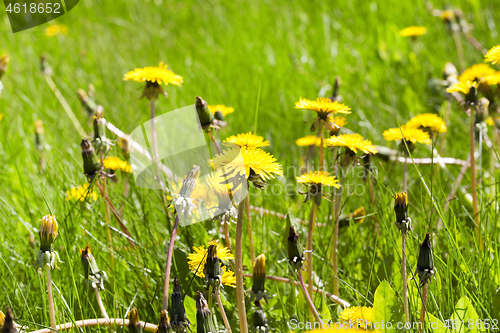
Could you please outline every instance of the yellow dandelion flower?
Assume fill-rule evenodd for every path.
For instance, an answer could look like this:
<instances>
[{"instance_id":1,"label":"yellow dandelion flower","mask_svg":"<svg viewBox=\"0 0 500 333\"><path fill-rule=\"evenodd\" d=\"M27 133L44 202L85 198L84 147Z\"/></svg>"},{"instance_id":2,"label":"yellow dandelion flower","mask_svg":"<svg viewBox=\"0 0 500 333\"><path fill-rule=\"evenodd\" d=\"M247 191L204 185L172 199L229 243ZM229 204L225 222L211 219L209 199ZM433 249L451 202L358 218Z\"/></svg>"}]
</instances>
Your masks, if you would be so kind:
<instances>
[{"instance_id":1,"label":"yellow dandelion flower","mask_svg":"<svg viewBox=\"0 0 500 333\"><path fill-rule=\"evenodd\" d=\"M3 312L1 310L0 313L0 330L3 326L5 321L5 316Z\"/></svg>"},{"instance_id":2,"label":"yellow dandelion flower","mask_svg":"<svg viewBox=\"0 0 500 333\"><path fill-rule=\"evenodd\" d=\"M354 222L362 223L365 219L366 215L366 211L364 207L365 206L358 207L360 208L355 209L353 213L351 213L351 218L356 221Z\"/></svg>"},{"instance_id":3,"label":"yellow dandelion flower","mask_svg":"<svg viewBox=\"0 0 500 333\"><path fill-rule=\"evenodd\" d=\"M427 29L425 27L419 26L412 26L401 30L400 32L400 36L405 37L415 37L419 36L424 35L427 33Z\"/></svg>"},{"instance_id":4,"label":"yellow dandelion flower","mask_svg":"<svg viewBox=\"0 0 500 333\"><path fill-rule=\"evenodd\" d=\"M336 188L340 188L340 184L338 184L338 179L335 178L335 176L330 176L329 172L325 171L309 171L309 173L303 175L296 178L299 183L306 184L321 184L325 186L332 186Z\"/></svg>"},{"instance_id":5,"label":"yellow dandelion flower","mask_svg":"<svg viewBox=\"0 0 500 333\"><path fill-rule=\"evenodd\" d=\"M318 98L314 101L313 101L300 97L300 101L295 103L295 109L307 109L316 112L321 119L327 119L329 115L340 113L345 114L349 114L351 109L344 104L333 101L333 102L328 98Z\"/></svg>"},{"instance_id":6,"label":"yellow dandelion flower","mask_svg":"<svg viewBox=\"0 0 500 333\"><path fill-rule=\"evenodd\" d=\"M476 64L471 67L465 70L459 77L459 81L465 83L468 81L479 81L480 83L484 83L488 85L494 85L498 83L498 77L499 72L496 71L487 64Z\"/></svg>"},{"instance_id":7,"label":"yellow dandelion flower","mask_svg":"<svg viewBox=\"0 0 500 333\"><path fill-rule=\"evenodd\" d=\"M117 157L110 156L105 158L103 162L103 166L108 169L115 170L121 170L130 173L132 173L132 167L125 161Z\"/></svg>"},{"instance_id":8,"label":"yellow dandelion flower","mask_svg":"<svg viewBox=\"0 0 500 333\"><path fill-rule=\"evenodd\" d=\"M260 147L269 146L269 141L264 141L264 139L262 136L258 136L250 132L248 133L240 134L231 136L225 139L224 142L227 142L235 144L241 147Z\"/></svg>"},{"instance_id":9,"label":"yellow dandelion flower","mask_svg":"<svg viewBox=\"0 0 500 333\"><path fill-rule=\"evenodd\" d=\"M361 328L365 329L368 323L373 323L375 318L374 317L374 313L373 308L369 307L350 307L343 310L340 314L339 321L341 322L354 323L354 325L360 324L358 328Z\"/></svg>"},{"instance_id":10,"label":"yellow dandelion flower","mask_svg":"<svg viewBox=\"0 0 500 333\"><path fill-rule=\"evenodd\" d=\"M208 105L208 108L211 113L215 115L215 111L216 113L218 111L221 112L224 117L229 114L234 112L234 108L232 107L228 107L224 105Z\"/></svg>"},{"instance_id":11,"label":"yellow dandelion flower","mask_svg":"<svg viewBox=\"0 0 500 333\"><path fill-rule=\"evenodd\" d=\"M4 114L0 114L0 120L1 122L4 116Z\"/></svg>"},{"instance_id":12,"label":"yellow dandelion flower","mask_svg":"<svg viewBox=\"0 0 500 333\"><path fill-rule=\"evenodd\" d=\"M454 85L450 87L445 90L449 93L452 93L457 92L462 93L465 95L467 95L472 87L476 88L479 86L479 82L473 81L462 82L461 81L454 84Z\"/></svg>"},{"instance_id":13,"label":"yellow dandelion flower","mask_svg":"<svg viewBox=\"0 0 500 333\"><path fill-rule=\"evenodd\" d=\"M198 270L202 272L207 259L208 247L206 250L203 245L199 247L193 247L194 252L188 255L189 262L188 263L190 270L194 271ZM229 249L221 244L212 240L208 245L217 245L217 257L222 260L231 260L235 258L231 253Z\"/></svg>"},{"instance_id":14,"label":"yellow dandelion flower","mask_svg":"<svg viewBox=\"0 0 500 333\"><path fill-rule=\"evenodd\" d=\"M404 136L404 139L408 142L417 143L431 144L432 141L428 133L422 130L414 128L409 128L404 125L399 128L392 128L383 132L383 135L386 141L395 141L402 140Z\"/></svg>"},{"instance_id":15,"label":"yellow dandelion flower","mask_svg":"<svg viewBox=\"0 0 500 333\"><path fill-rule=\"evenodd\" d=\"M166 85L171 84L179 86L183 83L183 77L176 74L170 70L167 69L168 66L162 62L160 62L159 66L152 66L141 68L137 68L129 72L124 75L124 80L130 81L145 82L145 81L160 84L164 84Z\"/></svg>"},{"instance_id":16,"label":"yellow dandelion flower","mask_svg":"<svg viewBox=\"0 0 500 333\"><path fill-rule=\"evenodd\" d=\"M500 64L500 45L497 45L489 50L485 56L485 62L488 62L494 64L492 65Z\"/></svg>"},{"instance_id":17,"label":"yellow dandelion flower","mask_svg":"<svg viewBox=\"0 0 500 333\"><path fill-rule=\"evenodd\" d=\"M409 121L405 126L409 128L414 128L421 129L425 131L429 131L435 133L443 133L447 131L447 127L443 120L438 115L430 113L425 113L416 116Z\"/></svg>"},{"instance_id":18,"label":"yellow dandelion flower","mask_svg":"<svg viewBox=\"0 0 500 333\"><path fill-rule=\"evenodd\" d=\"M222 153L215 156L213 163L215 169L226 168L239 168L237 167L245 168L246 178L248 179L251 174L250 169L264 180L272 178L276 175L283 176L282 167L271 154L266 152L259 148L245 147L240 148L234 148L223 151ZM240 153L242 158L237 158Z\"/></svg>"},{"instance_id":19,"label":"yellow dandelion flower","mask_svg":"<svg viewBox=\"0 0 500 333\"><path fill-rule=\"evenodd\" d=\"M68 32L68 30L66 26L61 24L51 24L53 25L49 25L44 31L45 36L49 37L57 35L66 35Z\"/></svg>"},{"instance_id":20,"label":"yellow dandelion flower","mask_svg":"<svg viewBox=\"0 0 500 333\"><path fill-rule=\"evenodd\" d=\"M452 21L450 20L454 19L455 15L453 10L447 9L442 11L440 17L443 21Z\"/></svg>"},{"instance_id":21,"label":"yellow dandelion flower","mask_svg":"<svg viewBox=\"0 0 500 333\"><path fill-rule=\"evenodd\" d=\"M342 116L330 116L328 119L331 123L335 125L339 128L343 127L348 123L346 117Z\"/></svg>"},{"instance_id":22,"label":"yellow dandelion flower","mask_svg":"<svg viewBox=\"0 0 500 333\"><path fill-rule=\"evenodd\" d=\"M314 145L318 147L321 145L321 138L316 136L317 135L309 135L304 137L303 137L296 140L296 144L299 146L303 147L310 146Z\"/></svg>"},{"instance_id":23,"label":"yellow dandelion flower","mask_svg":"<svg viewBox=\"0 0 500 333\"><path fill-rule=\"evenodd\" d=\"M87 198L91 199L92 201L96 201L98 197L97 193L95 190L89 191L89 184L84 184L83 186L79 186L71 188L71 189L66 192L66 199L67 201L74 200L79 201L83 201Z\"/></svg>"},{"instance_id":24,"label":"yellow dandelion flower","mask_svg":"<svg viewBox=\"0 0 500 333\"><path fill-rule=\"evenodd\" d=\"M325 144L328 146L336 146L345 147L356 153L358 149L362 151L366 154L370 153L375 154L379 152L370 140L365 140L361 135L357 134L344 134L340 136L333 136L325 140Z\"/></svg>"}]
</instances>

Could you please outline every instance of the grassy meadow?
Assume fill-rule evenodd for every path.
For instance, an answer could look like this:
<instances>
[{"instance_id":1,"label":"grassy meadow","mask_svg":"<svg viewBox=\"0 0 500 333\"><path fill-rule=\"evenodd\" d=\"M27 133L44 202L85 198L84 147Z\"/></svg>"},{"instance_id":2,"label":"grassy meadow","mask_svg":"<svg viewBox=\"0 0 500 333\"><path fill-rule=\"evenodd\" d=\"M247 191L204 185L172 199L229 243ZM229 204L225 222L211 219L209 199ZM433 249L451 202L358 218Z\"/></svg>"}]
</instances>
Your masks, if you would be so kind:
<instances>
[{"instance_id":1,"label":"grassy meadow","mask_svg":"<svg viewBox=\"0 0 500 333\"><path fill-rule=\"evenodd\" d=\"M17 323L32 331L50 327L46 274L40 275L35 264L40 243L38 232L42 216L55 214L60 230L54 245L62 262L52 275L57 324L102 317L92 289L84 283L80 252L89 243L98 266L109 275L102 298L110 318L127 318L131 308L137 307L141 321L158 324L162 302L165 264L175 216L173 204L165 208L162 191L140 188L130 173L117 171L118 182L107 181L108 195L131 236L126 236L97 190L96 200L67 200L67 191L86 183L80 147L82 138L41 71L40 58L44 54L53 81L89 138L93 136L92 120L86 114L76 92L94 85L96 102L104 108L104 118L127 134L150 119L149 102L141 96L144 83L123 81L125 72L163 62L184 80L181 86L163 86L168 98L160 96L155 105L158 115L195 103L195 96L200 96L211 105L224 104L235 108L225 119L228 125L215 133L222 140L233 134L253 132L271 142L264 150L272 154L283 168L283 176L270 179L264 192L250 184L250 205L288 215L288 219L251 211L255 254L265 253L267 275L297 280L286 259L288 228L292 222L305 249L312 201L304 202L303 188L296 180L306 162L318 165L319 149L308 159L308 147L299 147L294 141L309 134L314 112L294 108L300 98L330 97L336 77L340 77L340 100L352 109L341 133L358 133L376 145L398 150L397 143L384 140L383 131L401 126L420 113L435 113L447 122L448 132L436 136L430 145L417 143L412 158L431 158L435 149L441 156L467 161L470 145L469 117L441 83L445 63L452 62L460 72L484 60L484 55L460 32L453 34L449 25L431 11L424 1L251 1L189 0L85 1L55 21L13 35L6 13L0 14L0 56L7 53L11 57L1 81L4 87L0 101L0 290L0 309L11 308ZM414 226L406 241L410 322L419 322L422 292L414 276L420 245L428 232L431 236L436 273L428 287L427 312L445 324L448 319L500 321L500 250L498 132L496 126L484 125L486 133L475 148L480 229L475 223L470 174L468 168L453 197L448 201L462 165L407 164L409 215ZM403 303L401 234L395 225L394 196L403 190L403 164L374 156L373 203L360 164L346 175L341 200L342 213L347 214L364 205L367 214L362 224L353 219L340 228L338 251L339 297L353 306L375 307L376 318L402 319ZM194 247L207 246L212 239L226 245L219 221L207 221L179 228L173 253L171 277L179 279L189 321L196 326L196 292L205 290L204 279L195 276L186 263ZM287 283L266 280L266 290L273 296L262 304L271 332L307 331L289 326L291 319L314 322L301 288ZM494 0L432 1L437 10L453 5L473 27L470 34L487 50L500 43L500 3ZM313 237L314 286L333 294L332 241L332 204L324 198L318 210ZM343 307L322 294L313 293L313 300L323 320L338 322ZM233 332L240 332L235 289L227 285L221 291L222 301ZM253 274L245 217L243 240L243 272ZM409 26L426 26L427 34L414 38L400 37L400 30ZM36 145L34 123L41 119L45 130L43 152ZM53 23L67 26L67 33L46 37L45 29ZM498 83L490 100L490 115L498 118ZM334 149L325 147L325 164L329 172L334 172ZM447 332L487 332L495 329L461 327ZM250 327L256 307L247 297L246 310ZM236 223L229 224L230 244L235 247ZM117 143L108 154L125 159ZM224 327L217 304L213 309L220 330ZM245 290L252 288L252 278L245 278ZM109 330L103 326L82 331ZM114 140L117 136L108 131L105 136ZM301 274L307 278L307 261ZM490 65L500 72L500 65Z\"/></svg>"}]
</instances>

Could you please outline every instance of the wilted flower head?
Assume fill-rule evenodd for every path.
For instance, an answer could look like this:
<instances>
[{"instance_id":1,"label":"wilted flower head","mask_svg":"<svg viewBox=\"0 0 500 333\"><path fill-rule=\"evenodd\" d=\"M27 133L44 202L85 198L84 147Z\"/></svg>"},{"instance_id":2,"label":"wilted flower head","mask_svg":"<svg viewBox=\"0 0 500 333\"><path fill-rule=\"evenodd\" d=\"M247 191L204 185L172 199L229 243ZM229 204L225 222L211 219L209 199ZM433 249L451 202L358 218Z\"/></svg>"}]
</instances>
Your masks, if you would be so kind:
<instances>
[{"instance_id":1,"label":"wilted flower head","mask_svg":"<svg viewBox=\"0 0 500 333\"><path fill-rule=\"evenodd\" d=\"M258 301L264 298L268 299L270 298L265 288L266 272L265 258L265 254L260 254L256 259L253 269L253 283L251 293L253 295L255 295L255 300Z\"/></svg>"},{"instance_id":2,"label":"wilted flower head","mask_svg":"<svg viewBox=\"0 0 500 333\"><path fill-rule=\"evenodd\" d=\"M485 62L488 62L494 64L492 65L500 64L500 45L497 45L489 50L485 56Z\"/></svg>"},{"instance_id":3,"label":"wilted flower head","mask_svg":"<svg viewBox=\"0 0 500 333\"><path fill-rule=\"evenodd\" d=\"M197 296L196 303L197 311L196 315L197 323L197 333L213 333L217 331L213 322L211 313L208 307L208 303L200 292L197 292Z\"/></svg>"},{"instance_id":4,"label":"wilted flower head","mask_svg":"<svg viewBox=\"0 0 500 333\"><path fill-rule=\"evenodd\" d=\"M209 185L210 189L215 195L217 199L217 206L212 208L216 209L213 215L215 219L219 219L224 224L233 221L237 218L237 210L233 202L233 192L230 185L226 183L227 178L223 176L221 172L219 171L206 178Z\"/></svg>"},{"instance_id":5,"label":"wilted flower head","mask_svg":"<svg viewBox=\"0 0 500 333\"><path fill-rule=\"evenodd\" d=\"M34 124L35 130L35 146L38 151L43 151L45 148L45 142L44 133L45 133L43 124L42 120L38 119L39 120L36 120Z\"/></svg>"},{"instance_id":6,"label":"wilted flower head","mask_svg":"<svg viewBox=\"0 0 500 333\"><path fill-rule=\"evenodd\" d=\"M319 206L321 202L322 192L322 186L329 186L337 188L340 188L340 184L338 184L338 179L331 175L326 171L309 171L309 173L303 175L296 178L298 182L307 186L307 192L302 194L306 194L306 198L304 202L306 202L312 198L314 198L315 203Z\"/></svg>"},{"instance_id":7,"label":"wilted flower head","mask_svg":"<svg viewBox=\"0 0 500 333\"><path fill-rule=\"evenodd\" d=\"M124 137L120 137L118 144L120 146L125 157L127 160L131 151L132 145L132 139L130 135L125 135Z\"/></svg>"},{"instance_id":8,"label":"wilted flower head","mask_svg":"<svg viewBox=\"0 0 500 333\"><path fill-rule=\"evenodd\" d=\"M107 280L107 275L105 271L101 271L98 267L94 257L91 252L90 245L87 245L84 249L80 249L81 259L84 271L85 282L95 289L98 288L104 291L104 281Z\"/></svg>"},{"instance_id":9,"label":"wilted flower head","mask_svg":"<svg viewBox=\"0 0 500 333\"><path fill-rule=\"evenodd\" d=\"M231 136L225 139L224 142L232 143L237 145L241 147L260 147L269 146L269 141L264 141L264 139L262 136L258 136L250 132L246 133Z\"/></svg>"},{"instance_id":10,"label":"wilted flower head","mask_svg":"<svg viewBox=\"0 0 500 333\"><path fill-rule=\"evenodd\" d=\"M339 320L341 322L345 322L349 323L353 325L357 328L368 329L375 320L375 316L373 308L369 307L359 307L353 306L355 307L350 307L345 309L340 313Z\"/></svg>"},{"instance_id":11,"label":"wilted flower head","mask_svg":"<svg viewBox=\"0 0 500 333\"><path fill-rule=\"evenodd\" d=\"M200 174L200 167L193 164L193 167L183 181L182 186L179 193L174 195L176 198L174 202L177 212L186 215L190 215L192 210L197 207L192 203L191 196L198 183L197 182L198 178Z\"/></svg>"},{"instance_id":12,"label":"wilted flower head","mask_svg":"<svg viewBox=\"0 0 500 333\"><path fill-rule=\"evenodd\" d=\"M427 233L425 239L420 245L420 250L417 262L416 274L419 276L421 286L427 284L435 273L433 258L432 247L430 240L430 235L431 234Z\"/></svg>"},{"instance_id":13,"label":"wilted flower head","mask_svg":"<svg viewBox=\"0 0 500 333\"><path fill-rule=\"evenodd\" d=\"M146 82L146 86L141 97L145 97L150 100L156 99L160 93L165 94L161 85L164 84L166 85L171 84L179 86L183 83L183 78L170 70L167 69L168 66L161 62L158 67L152 66L142 68L138 68L125 74L124 80L130 80L138 82Z\"/></svg>"},{"instance_id":14,"label":"wilted flower head","mask_svg":"<svg viewBox=\"0 0 500 333\"><path fill-rule=\"evenodd\" d=\"M157 327L156 333L172 333L172 329L169 321L168 314L166 310L161 310L159 323Z\"/></svg>"},{"instance_id":15,"label":"wilted flower head","mask_svg":"<svg viewBox=\"0 0 500 333\"><path fill-rule=\"evenodd\" d=\"M217 289L222 285L221 280L221 270L220 261L217 255L217 244L211 244L208 248L207 253L207 257L204 269L205 279L205 283L213 288Z\"/></svg>"},{"instance_id":16,"label":"wilted flower head","mask_svg":"<svg viewBox=\"0 0 500 333\"><path fill-rule=\"evenodd\" d=\"M92 145L88 140L84 138L81 143L82 156L83 160L84 172L87 177L91 182L95 176L96 176L101 168L100 164L96 157L94 149Z\"/></svg>"},{"instance_id":17,"label":"wilted flower head","mask_svg":"<svg viewBox=\"0 0 500 333\"><path fill-rule=\"evenodd\" d=\"M190 323L186 315L185 307L184 305L179 282L175 277L173 287L173 292L171 296L172 302L171 306L172 322L172 326L179 331L183 332L189 327Z\"/></svg>"},{"instance_id":18,"label":"wilted flower head","mask_svg":"<svg viewBox=\"0 0 500 333\"><path fill-rule=\"evenodd\" d=\"M143 332L143 328L140 322L139 318L139 314L137 308L136 309L135 307L130 310L129 315L129 322L128 327L129 329L129 333L141 333Z\"/></svg>"},{"instance_id":19,"label":"wilted flower head","mask_svg":"<svg viewBox=\"0 0 500 333\"><path fill-rule=\"evenodd\" d=\"M292 225L289 230L288 243L288 259L294 271L300 269L302 266L304 260L305 262L305 257L304 257L302 248L299 242L299 237L295 230L295 229Z\"/></svg>"},{"instance_id":20,"label":"wilted flower head","mask_svg":"<svg viewBox=\"0 0 500 333\"><path fill-rule=\"evenodd\" d=\"M409 121L406 125L409 128L415 128L423 130L427 132L431 135L440 133L444 133L447 131L447 127L445 123L442 118L435 114L429 113L425 113L416 116Z\"/></svg>"},{"instance_id":21,"label":"wilted flower head","mask_svg":"<svg viewBox=\"0 0 500 333\"><path fill-rule=\"evenodd\" d=\"M12 311L10 307L6 307L6 312L5 316L0 310L0 328L2 333L17 333L18 331L16 327L17 326L14 322L14 317Z\"/></svg>"},{"instance_id":22,"label":"wilted flower head","mask_svg":"<svg viewBox=\"0 0 500 333\"><path fill-rule=\"evenodd\" d=\"M42 218L41 223L41 227L39 233L41 243L40 248L37 254L37 260L35 265L38 264L40 272L41 273L42 268L46 265L53 269L54 268L58 268L58 263L60 260L57 252L53 250L53 243L56 238L58 234L58 225L56 219L54 215L47 215Z\"/></svg>"},{"instance_id":23,"label":"wilted flower head","mask_svg":"<svg viewBox=\"0 0 500 333\"><path fill-rule=\"evenodd\" d=\"M406 28L405 28L400 31L400 36L405 37L414 37L421 36L427 33L427 29L425 27L419 26L411 26Z\"/></svg>"}]
</instances>

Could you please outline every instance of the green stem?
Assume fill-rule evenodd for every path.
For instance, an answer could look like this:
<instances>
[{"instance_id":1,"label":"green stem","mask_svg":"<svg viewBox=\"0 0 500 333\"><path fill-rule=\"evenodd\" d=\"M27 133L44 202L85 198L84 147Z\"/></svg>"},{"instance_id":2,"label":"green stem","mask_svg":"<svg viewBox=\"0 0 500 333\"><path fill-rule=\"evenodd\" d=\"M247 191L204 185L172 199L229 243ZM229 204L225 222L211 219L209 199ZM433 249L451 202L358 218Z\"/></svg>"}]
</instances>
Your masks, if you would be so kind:
<instances>
[{"instance_id":1,"label":"green stem","mask_svg":"<svg viewBox=\"0 0 500 333\"><path fill-rule=\"evenodd\" d=\"M476 177L475 154L475 118L474 109L473 106L470 110L470 161L471 183L471 187L473 202L473 213L474 219L476 226L476 234L478 238L478 242L482 248L480 232L480 220L478 204L477 190Z\"/></svg>"},{"instance_id":2,"label":"green stem","mask_svg":"<svg viewBox=\"0 0 500 333\"><path fill-rule=\"evenodd\" d=\"M408 301L407 281L406 262L406 234L404 231L402 234L402 268L403 288L404 310L405 315L406 319L406 323L410 321L410 317Z\"/></svg>"},{"instance_id":3,"label":"green stem","mask_svg":"<svg viewBox=\"0 0 500 333\"><path fill-rule=\"evenodd\" d=\"M239 203L238 210L238 214L236 230L235 249L235 264L236 286L236 297L240 328L240 333L248 333L247 319L246 314L245 299L243 281L243 270L242 255L243 227L243 223L245 211L245 199Z\"/></svg>"},{"instance_id":4,"label":"green stem","mask_svg":"<svg viewBox=\"0 0 500 333\"><path fill-rule=\"evenodd\" d=\"M47 265L46 267L47 281L48 299L48 303L50 318L51 329L56 329L57 326L56 321L54 303L53 299L52 286L51 271L51 267Z\"/></svg>"},{"instance_id":5,"label":"green stem","mask_svg":"<svg viewBox=\"0 0 500 333\"><path fill-rule=\"evenodd\" d=\"M308 232L307 243L306 247L308 260L307 264L308 282L308 292L311 296L313 293L313 284L314 286L313 277L313 264L312 247L313 235L318 207L314 201L311 210L309 224Z\"/></svg>"},{"instance_id":6,"label":"green stem","mask_svg":"<svg viewBox=\"0 0 500 333\"><path fill-rule=\"evenodd\" d=\"M252 222L250 212L250 208L249 197L248 194L245 200L247 221L247 230L249 241L250 252L252 268L254 266L255 262L255 254L253 238L252 233Z\"/></svg>"}]
</instances>

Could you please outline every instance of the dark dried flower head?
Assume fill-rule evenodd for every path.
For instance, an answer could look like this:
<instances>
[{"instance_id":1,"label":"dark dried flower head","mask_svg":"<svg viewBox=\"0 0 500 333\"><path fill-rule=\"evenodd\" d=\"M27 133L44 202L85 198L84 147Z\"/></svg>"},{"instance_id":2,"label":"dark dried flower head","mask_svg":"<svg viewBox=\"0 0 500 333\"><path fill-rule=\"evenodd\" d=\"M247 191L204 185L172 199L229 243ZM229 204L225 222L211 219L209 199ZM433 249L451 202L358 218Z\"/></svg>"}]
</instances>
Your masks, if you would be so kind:
<instances>
[{"instance_id":1,"label":"dark dried flower head","mask_svg":"<svg viewBox=\"0 0 500 333\"><path fill-rule=\"evenodd\" d=\"M97 174L101 168L101 166L95 154L94 149L92 145L88 140L84 138L81 143L82 156L83 160L84 172L87 177L91 181Z\"/></svg>"},{"instance_id":2,"label":"dark dried flower head","mask_svg":"<svg viewBox=\"0 0 500 333\"><path fill-rule=\"evenodd\" d=\"M160 321L157 327L156 333L172 333L172 329L169 321L168 314L166 310L162 310L160 316Z\"/></svg>"},{"instance_id":3,"label":"dark dried flower head","mask_svg":"<svg viewBox=\"0 0 500 333\"><path fill-rule=\"evenodd\" d=\"M256 300L255 305L258 309L254 312L253 317L253 322L254 332L262 333L266 333L269 332L269 327L265 313L262 309L261 304L257 301Z\"/></svg>"},{"instance_id":4,"label":"dark dried flower head","mask_svg":"<svg viewBox=\"0 0 500 333\"><path fill-rule=\"evenodd\" d=\"M197 292L197 297L196 302L197 312L196 316L197 322L197 333L213 333L217 332L214 324L212 318L211 313L208 307L208 304L201 292Z\"/></svg>"},{"instance_id":5,"label":"dark dried flower head","mask_svg":"<svg viewBox=\"0 0 500 333\"><path fill-rule=\"evenodd\" d=\"M396 220L395 224L402 233L405 233L412 230L411 220L408 216L408 207L407 192L396 193L395 200L395 205L394 207L396 216Z\"/></svg>"},{"instance_id":6,"label":"dark dried flower head","mask_svg":"<svg viewBox=\"0 0 500 333\"><path fill-rule=\"evenodd\" d=\"M85 247L86 248L80 250L81 255L81 259L84 270L84 275L86 283L90 284L93 289L98 288L104 291L104 281L107 280L107 275L105 271L101 271L98 267L94 257L91 252L90 244Z\"/></svg>"},{"instance_id":7,"label":"dark dried flower head","mask_svg":"<svg viewBox=\"0 0 500 333\"><path fill-rule=\"evenodd\" d=\"M183 301L183 299L179 282L177 278L174 278L173 292L171 296L172 301L171 306L172 321L171 322L173 327L178 330L183 332L189 327L190 323L186 315L185 307Z\"/></svg>"},{"instance_id":8,"label":"dark dried flower head","mask_svg":"<svg viewBox=\"0 0 500 333\"><path fill-rule=\"evenodd\" d=\"M0 322L1 332L4 333L17 333L18 331L15 324L13 319L14 317L10 307L6 307L6 312L5 316L0 310Z\"/></svg>"},{"instance_id":9,"label":"dark dried flower head","mask_svg":"<svg viewBox=\"0 0 500 333\"><path fill-rule=\"evenodd\" d=\"M303 263L305 259L302 248L298 240L299 237L292 225L289 230L288 243L288 259L294 271L301 268Z\"/></svg>"},{"instance_id":10,"label":"dark dried flower head","mask_svg":"<svg viewBox=\"0 0 500 333\"><path fill-rule=\"evenodd\" d=\"M432 247L430 239L430 235L431 234L427 233L425 239L420 245L420 250L417 263L417 267L416 272L420 279L420 284L422 285L427 284L435 273L433 258Z\"/></svg>"},{"instance_id":11,"label":"dark dried flower head","mask_svg":"<svg viewBox=\"0 0 500 333\"><path fill-rule=\"evenodd\" d=\"M221 269L220 260L217 255L217 244L212 244L208 246L207 255L207 260L204 268L205 280L207 286L211 286L213 288L218 288L222 285L221 280L221 276L222 274Z\"/></svg>"},{"instance_id":12,"label":"dark dried flower head","mask_svg":"<svg viewBox=\"0 0 500 333\"><path fill-rule=\"evenodd\" d=\"M139 314L137 308L136 309L135 307L130 310L129 315L129 322L128 326L129 330L129 333L142 333L143 329L139 319Z\"/></svg>"},{"instance_id":13,"label":"dark dried flower head","mask_svg":"<svg viewBox=\"0 0 500 333\"><path fill-rule=\"evenodd\" d=\"M202 99L201 97L197 96L196 99L196 104L195 104L198 117L200 124L200 126L204 129L208 129L212 124L214 119L213 115L209 110L207 102Z\"/></svg>"}]
</instances>

